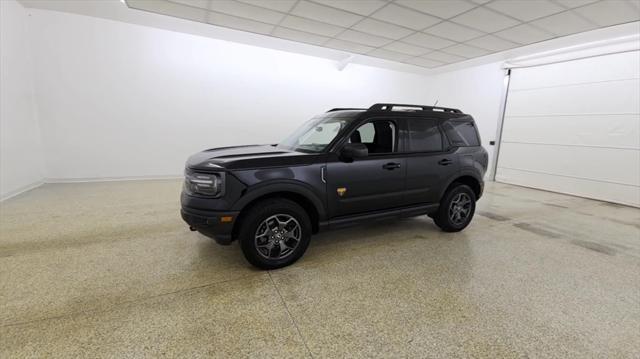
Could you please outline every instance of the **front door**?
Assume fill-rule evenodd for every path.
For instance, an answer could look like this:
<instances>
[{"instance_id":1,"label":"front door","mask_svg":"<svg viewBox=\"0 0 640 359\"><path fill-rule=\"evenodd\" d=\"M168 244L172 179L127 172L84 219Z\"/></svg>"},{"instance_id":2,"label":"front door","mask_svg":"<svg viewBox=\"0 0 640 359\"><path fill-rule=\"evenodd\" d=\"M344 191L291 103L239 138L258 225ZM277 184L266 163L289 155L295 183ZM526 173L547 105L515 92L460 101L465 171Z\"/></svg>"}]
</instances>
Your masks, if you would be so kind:
<instances>
[{"instance_id":1,"label":"front door","mask_svg":"<svg viewBox=\"0 0 640 359\"><path fill-rule=\"evenodd\" d=\"M376 120L365 123L352 133L349 138L349 142L356 142L365 144L369 151L369 156L357 159L352 162L345 162L339 159L337 155L327 162L326 178L327 184L327 202L331 216L336 217L363 213L402 206L404 198L406 165L405 157L398 151L398 127L395 121L388 120Z\"/></svg>"}]
</instances>

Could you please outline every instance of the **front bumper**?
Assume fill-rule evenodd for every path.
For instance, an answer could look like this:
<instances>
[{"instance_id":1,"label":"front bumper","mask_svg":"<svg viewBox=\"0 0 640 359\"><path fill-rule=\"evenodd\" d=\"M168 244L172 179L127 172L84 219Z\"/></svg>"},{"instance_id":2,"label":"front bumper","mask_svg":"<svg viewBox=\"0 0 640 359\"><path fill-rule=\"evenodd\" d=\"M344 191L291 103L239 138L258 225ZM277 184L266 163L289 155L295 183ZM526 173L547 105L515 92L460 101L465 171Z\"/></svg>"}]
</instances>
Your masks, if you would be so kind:
<instances>
[{"instance_id":1,"label":"front bumper","mask_svg":"<svg viewBox=\"0 0 640 359\"><path fill-rule=\"evenodd\" d=\"M220 244L226 245L231 243L233 241L232 234L233 228L239 212L235 211L208 211L198 210L186 207L182 207L181 211L181 215L184 221L189 225L191 229L196 230L201 233L216 240ZM229 216L231 219L229 222Z\"/></svg>"}]
</instances>

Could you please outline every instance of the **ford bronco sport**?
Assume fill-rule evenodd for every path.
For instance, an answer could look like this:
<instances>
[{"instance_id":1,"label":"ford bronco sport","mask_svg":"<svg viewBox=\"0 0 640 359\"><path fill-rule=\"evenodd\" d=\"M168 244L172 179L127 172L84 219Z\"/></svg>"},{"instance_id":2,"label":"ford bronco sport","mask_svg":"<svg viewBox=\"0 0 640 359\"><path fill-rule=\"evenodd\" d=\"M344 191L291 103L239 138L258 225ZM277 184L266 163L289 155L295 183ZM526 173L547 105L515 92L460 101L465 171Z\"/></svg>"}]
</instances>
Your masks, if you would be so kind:
<instances>
[{"instance_id":1,"label":"ford bronco sport","mask_svg":"<svg viewBox=\"0 0 640 359\"><path fill-rule=\"evenodd\" d=\"M220 244L228 244L237 239L246 258L252 264L265 270L290 265L301 257L309 245L311 235L320 231L377 219L429 215L442 230L454 233L465 228L473 218L476 200L483 194L483 179L488 163L488 153L482 148L473 118L457 109L417 105L375 104L368 109L336 108L312 119L279 144L225 147L206 150L189 157L186 165L184 186L181 196L181 215L191 229L213 238Z\"/></svg>"}]
</instances>

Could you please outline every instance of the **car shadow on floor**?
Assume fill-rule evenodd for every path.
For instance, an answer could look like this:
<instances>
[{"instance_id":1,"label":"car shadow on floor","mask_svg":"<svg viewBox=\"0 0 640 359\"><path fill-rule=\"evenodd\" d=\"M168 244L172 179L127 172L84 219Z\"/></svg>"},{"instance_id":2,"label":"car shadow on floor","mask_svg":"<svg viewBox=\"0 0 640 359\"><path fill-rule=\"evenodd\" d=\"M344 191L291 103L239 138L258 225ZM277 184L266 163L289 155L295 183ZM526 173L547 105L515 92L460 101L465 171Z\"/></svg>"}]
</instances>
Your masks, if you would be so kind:
<instances>
[{"instance_id":1,"label":"car shadow on floor","mask_svg":"<svg viewBox=\"0 0 640 359\"><path fill-rule=\"evenodd\" d=\"M422 241L449 241L469 238L463 232L457 233L447 233L440 230L429 217L425 216L381 220L339 229L323 231L312 236L310 245L303 257L310 260L319 259L318 250L322 251L321 257L330 256L336 257L342 256L346 248L372 248L391 243L396 246L400 246L404 243L411 243L418 239ZM215 267L221 266L245 268L255 271L261 271L248 264L245 260L237 240L228 245L218 245L214 240L196 232L198 239L196 243L199 259Z\"/></svg>"}]
</instances>

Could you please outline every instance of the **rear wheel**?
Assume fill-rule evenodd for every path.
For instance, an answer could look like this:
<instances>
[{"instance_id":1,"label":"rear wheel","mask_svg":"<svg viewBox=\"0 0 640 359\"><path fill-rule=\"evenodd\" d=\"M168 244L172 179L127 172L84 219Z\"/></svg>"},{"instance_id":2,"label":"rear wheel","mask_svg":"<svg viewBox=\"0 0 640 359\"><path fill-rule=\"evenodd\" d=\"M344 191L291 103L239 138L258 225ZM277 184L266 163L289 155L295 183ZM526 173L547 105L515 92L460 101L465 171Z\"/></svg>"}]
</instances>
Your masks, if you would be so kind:
<instances>
[{"instance_id":1,"label":"rear wheel","mask_svg":"<svg viewBox=\"0 0 640 359\"><path fill-rule=\"evenodd\" d=\"M462 230L469 224L473 217L475 210L476 195L469 186L459 183L455 183L445 194L440 204L438 211L433 217L435 223L445 232L457 232Z\"/></svg>"},{"instance_id":2,"label":"rear wheel","mask_svg":"<svg viewBox=\"0 0 640 359\"><path fill-rule=\"evenodd\" d=\"M264 269L273 269L282 267L292 264L302 256L309 245L311 233L311 225L309 217L303 208L296 203L286 199L270 199L258 203L251 208L240 224L239 239L243 253L248 261L255 266Z\"/></svg>"}]
</instances>

